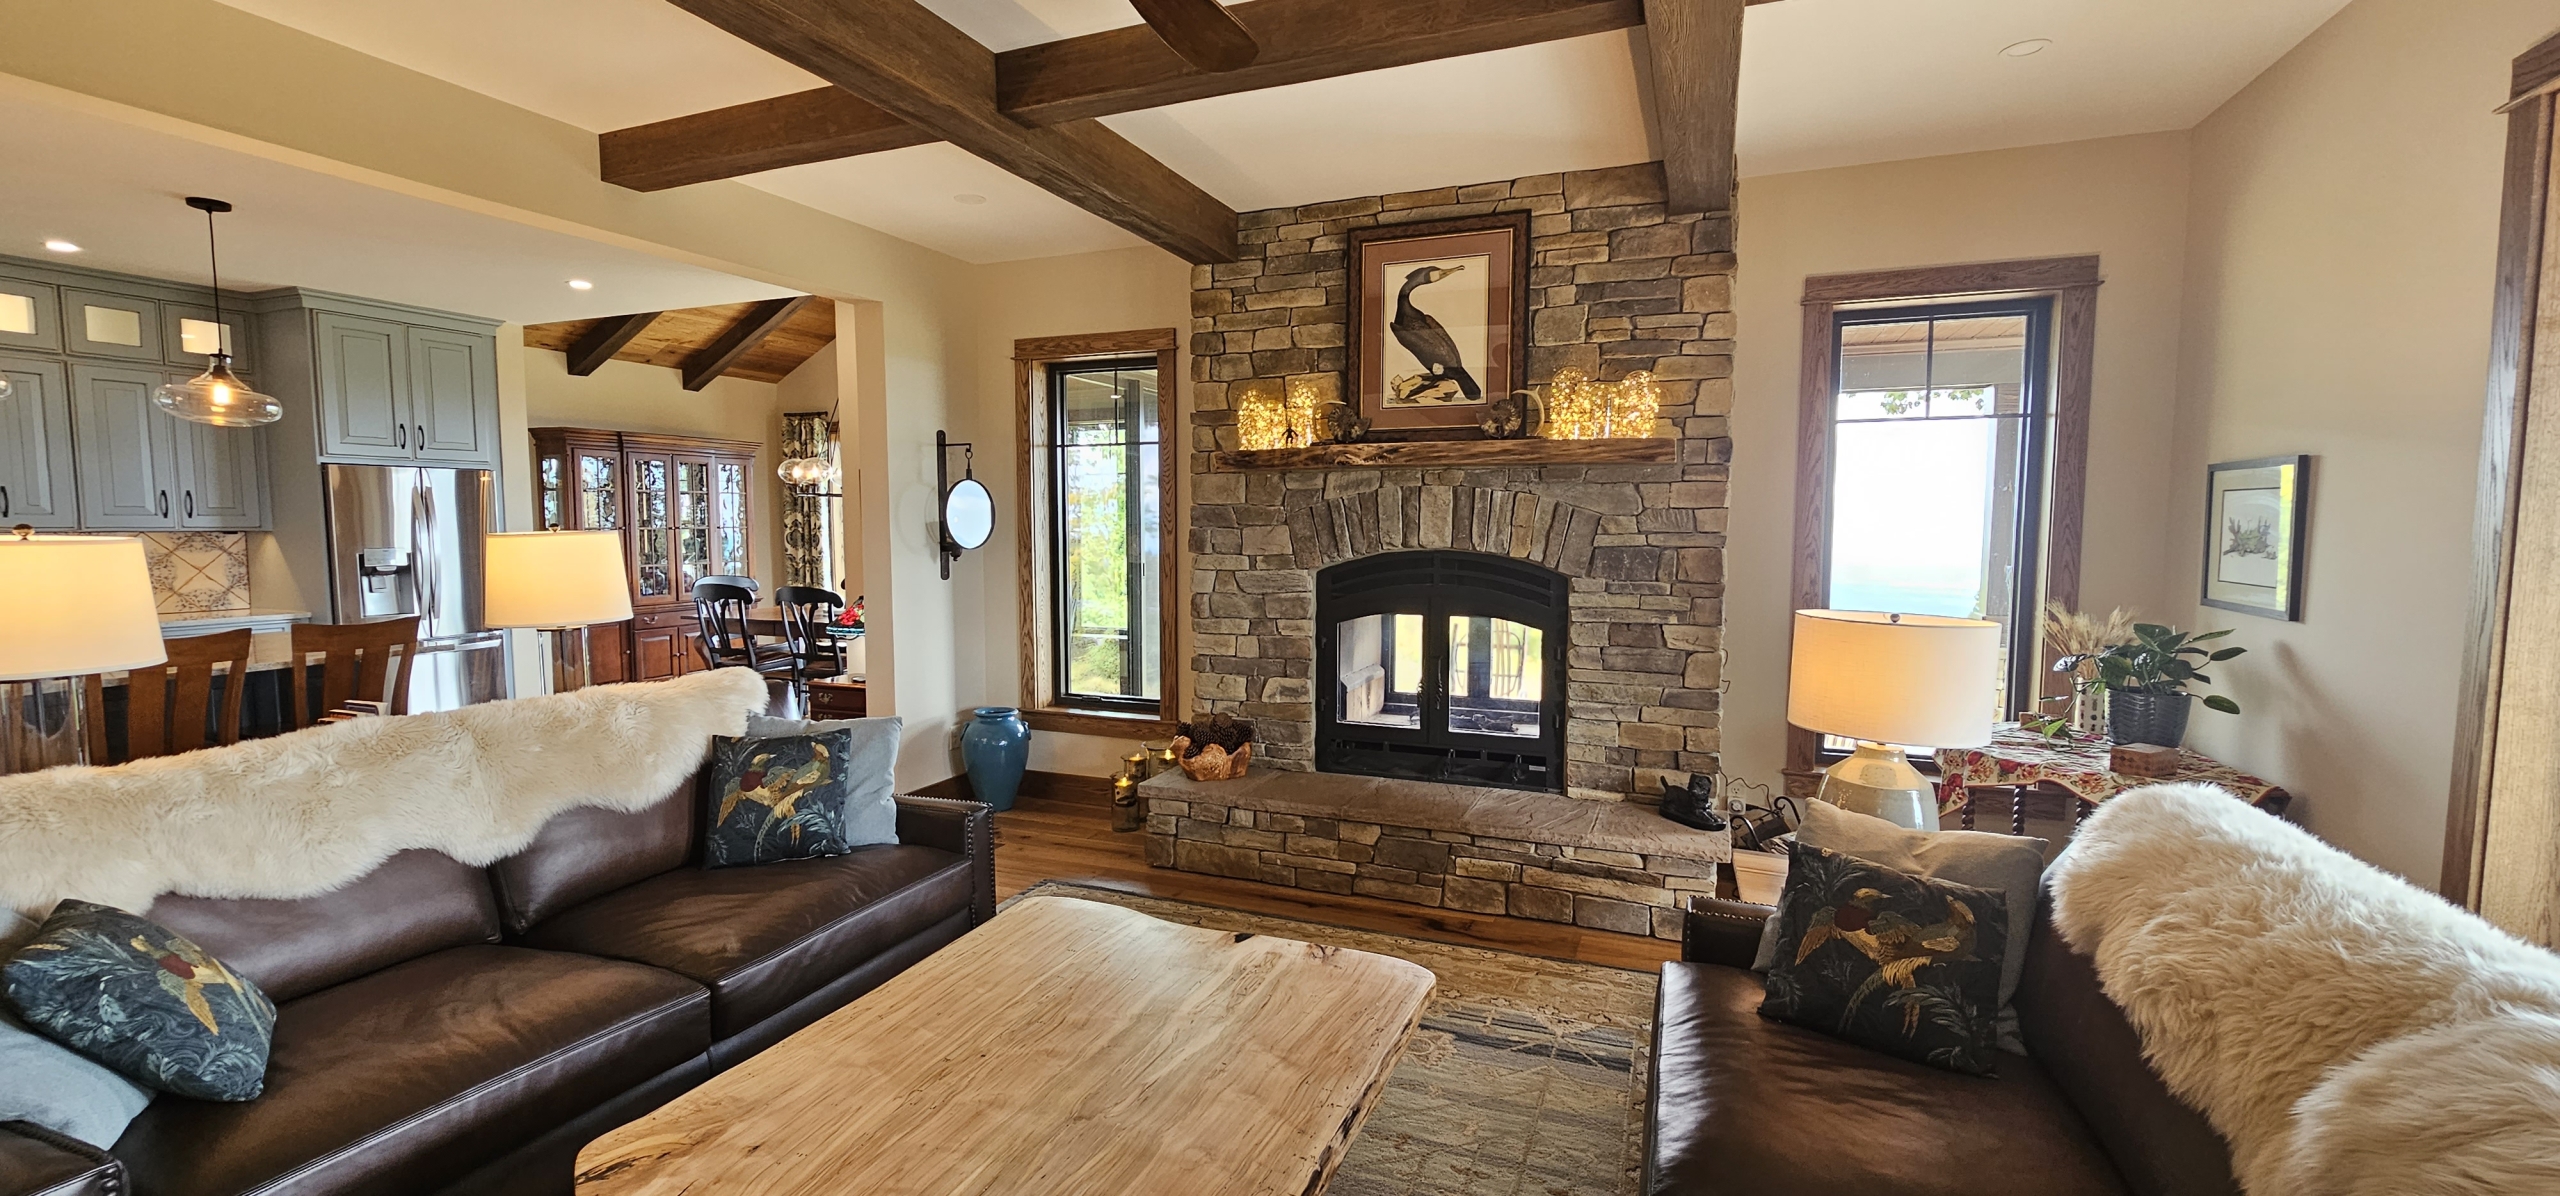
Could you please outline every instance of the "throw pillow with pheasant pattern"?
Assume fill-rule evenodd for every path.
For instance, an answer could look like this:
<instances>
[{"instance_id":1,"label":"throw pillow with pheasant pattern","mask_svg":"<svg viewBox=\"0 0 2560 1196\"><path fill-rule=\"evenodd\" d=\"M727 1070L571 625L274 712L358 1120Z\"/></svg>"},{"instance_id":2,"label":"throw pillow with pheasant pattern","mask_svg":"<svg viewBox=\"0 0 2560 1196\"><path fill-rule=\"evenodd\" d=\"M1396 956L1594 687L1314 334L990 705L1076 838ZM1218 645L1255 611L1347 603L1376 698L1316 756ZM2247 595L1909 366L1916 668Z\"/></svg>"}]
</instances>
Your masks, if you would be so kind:
<instances>
[{"instance_id":1,"label":"throw pillow with pheasant pattern","mask_svg":"<svg viewBox=\"0 0 2560 1196\"><path fill-rule=\"evenodd\" d=\"M35 937L0 967L8 1002L30 1027L146 1087L203 1100L244 1102L262 1094L276 1014L275 1006L257 986L184 937L139 916L107 906L66 899L58 904Z\"/></svg>"},{"instance_id":2,"label":"throw pillow with pheasant pattern","mask_svg":"<svg viewBox=\"0 0 2560 1196\"><path fill-rule=\"evenodd\" d=\"M846 801L851 781L845 764L851 753L852 731L840 730L817 734L715 739L710 777L709 807L703 866L717 868L840 855L851 851L846 832Z\"/></svg>"},{"instance_id":3,"label":"throw pillow with pheasant pattern","mask_svg":"<svg viewBox=\"0 0 2560 1196\"><path fill-rule=\"evenodd\" d=\"M1820 1030L1895 1056L1954 1071L1988 1075L1994 1071L2001 963L2007 932L2006 896L2001 892L1911 875L1855 857L1800 843L1795 846L1780 908L1777 958L1767 976L1762 1015Z\"/></svg>"}]
</instances>

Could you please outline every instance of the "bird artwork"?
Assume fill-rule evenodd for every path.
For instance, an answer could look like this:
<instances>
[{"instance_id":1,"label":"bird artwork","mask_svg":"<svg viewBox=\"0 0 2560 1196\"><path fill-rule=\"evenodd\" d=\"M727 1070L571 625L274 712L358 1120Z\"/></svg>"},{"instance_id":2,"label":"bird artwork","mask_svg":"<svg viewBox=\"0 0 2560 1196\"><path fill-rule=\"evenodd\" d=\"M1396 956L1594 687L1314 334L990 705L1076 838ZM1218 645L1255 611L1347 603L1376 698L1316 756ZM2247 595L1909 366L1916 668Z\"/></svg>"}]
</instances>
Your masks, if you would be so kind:
<instances>
[{"instance_id":1,"label":"bird artwork","mask_svg":"<svg viewBox=\"0 0 2560 1196\"><path fill-rule=\"evenodd\" d=\"M147 956L153 956L160 971L157 978L161 988L179 999L208 1032L219 1035L223 1030L204 992L208 985L219 985L230 989L239 996L243 1007L254 1009L258 1003L249 997L240 980L223 965L189 941L173 938L167 950L158 950L142 936L136 935L130 943L134 950Z\"/></svg>"},{"instance_id":2,"label":"bird artwork","mask_svg":"<svg viewBox=\"0 0 2560 1196\"><path fill-rule=\"evenodd\" d=\"M1440 320L1416 306L1413 295L1417 289L1437 283L1466 268L1461 266L1421 266L1408 273L1399 291L1389 331L1423 368L1424 374L1395 380L1395 397L1399 403L1419 405L1482 401L1482 387L1466 368L1459 347Z\"/></svg>"},{"instance_id":3,"label":"bird artwork","mask_svg":"<svg viewBox=\"0 0 2560 1196\"><path fill-rule=\"evenodd\" d=\"M1847 943L1877 965L1877 970L1851 993L1841 1019L1844 1030L1865 1000L1887 985L1909 991L1917 986L1917 972L1928 965L1972 960L1976 941L1976 920L1970 906L1953 896L1946 900L1947 919L1924 927L1890 911L1878 912L1873 906L1886 896L1877 889L1861 887L1846 902L1814 911L1794 961L1800 966L1822 946L1835 940ZM1906 1004L1904 1034L1915 1033L1922 1007L1916 1002Z\"/></svg>"}]
</instances>

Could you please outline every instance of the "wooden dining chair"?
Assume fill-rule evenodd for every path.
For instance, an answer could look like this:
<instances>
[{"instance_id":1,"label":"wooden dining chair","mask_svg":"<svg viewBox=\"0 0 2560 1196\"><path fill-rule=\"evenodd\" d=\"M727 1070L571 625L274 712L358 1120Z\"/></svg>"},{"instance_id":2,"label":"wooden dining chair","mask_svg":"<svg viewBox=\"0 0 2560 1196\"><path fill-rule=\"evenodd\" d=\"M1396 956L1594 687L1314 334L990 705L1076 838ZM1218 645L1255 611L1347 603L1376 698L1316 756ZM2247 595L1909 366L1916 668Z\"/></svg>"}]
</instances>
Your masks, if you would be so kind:
<instances>
[{"instance_id":1,"label":"wooden dining chair","mask_svg":"<svg viewBox=\"0 0 2560 1196\"><path fill-rule=\"evenodd\" d=\"M785 636L785 649L793 661L793 682L805 701L808 678L834 676L845 671L842 649L827 629L846 604L840 594L818 586L794 585L777 588L775 599Z\"/></svg>"},{"instance_id":2,"label":"wooden dining chair","mask_svg":"<svg viewBox=\"0 0 2560 1196\"><path fill-rule=\"evenodd\" d=\"M330 625L296 624L292 631L293 674L286 685L288 725L295 729L311 726L323 715L351 700L380 702L388 715L406 714L411 669L417 650L418 615L368 622ZM315 703L310 695L309 656L322 655L319 699Z\"/></svg>"},{"instance_id":3,"label":"wooden dining chair","mask_svg":"<svg viewBox=\"0 0 2560 1196\"><path fill-rule=\"evenodd\" d=\"M793 661L780 645L761 645L747 623L756 598L753 591L737 585L706 580L695 583L691 590L698 623L697 643L706 668L746 667L772 678L789 679L793 674Z\"/></svg>"},{"instance_id":4,"label":"wooden dining chair","mask_svg":"<svg viewBox=\"0 0 2560 1196\"><path fill-rule=\"evenodd\" d=\"M169 755L238 742L252 632L244 628L228 632L166 639L167 663L130 670L127 675L123 755L111 758L102 677L93 674L86 679L86 713L91 762L100 764ZM217 665L225 669L218 706L213 695Z\"/></svg>"}]
</instances>

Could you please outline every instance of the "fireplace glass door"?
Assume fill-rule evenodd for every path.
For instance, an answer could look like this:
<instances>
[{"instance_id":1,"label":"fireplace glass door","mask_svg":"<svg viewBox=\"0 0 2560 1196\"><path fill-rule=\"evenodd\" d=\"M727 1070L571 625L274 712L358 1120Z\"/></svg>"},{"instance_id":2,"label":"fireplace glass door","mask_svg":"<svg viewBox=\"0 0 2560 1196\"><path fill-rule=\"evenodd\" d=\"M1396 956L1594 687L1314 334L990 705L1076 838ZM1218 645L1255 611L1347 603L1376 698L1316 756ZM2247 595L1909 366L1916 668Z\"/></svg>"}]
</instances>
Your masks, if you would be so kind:
<instances>
[{"instance_id":1,"label":"fireplace glass door","mask_svg":"<svg viewBox=\"0 0 2560 1196\"><path fill-rule=\"evenodd\" d=\"M1318 712L1317 767L1327 771L1554 790L1562 787L1564 578L1542 568L1507 558L1460 552L1418 552L1379 556L1333 566L1319 575L1317 660L1322 695Z\"/></svg>"}]
</instances>

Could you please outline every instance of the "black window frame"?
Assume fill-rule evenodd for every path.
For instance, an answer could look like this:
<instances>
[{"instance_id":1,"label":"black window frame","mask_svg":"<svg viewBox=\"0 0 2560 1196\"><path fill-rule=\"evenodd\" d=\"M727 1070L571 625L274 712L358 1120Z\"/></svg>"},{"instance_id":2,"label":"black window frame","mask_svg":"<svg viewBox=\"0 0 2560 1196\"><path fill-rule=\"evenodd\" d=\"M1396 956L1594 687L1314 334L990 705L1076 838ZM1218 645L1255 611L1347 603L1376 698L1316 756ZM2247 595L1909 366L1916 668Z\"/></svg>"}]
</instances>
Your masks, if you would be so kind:
<instances>
[{"instance_id":1,"label":"black window frame","mask_svg":"<svg viewBox=\"0 0 2560 1196\"><path fill-rule=\"evenodd\" d=\"M1914 303L1836 309L1832 315L1829 346L1833 395L1823 434L1836 442L1824 457L1837 468L1836 430L1844 423L1920 422L1929 418L1843 421L1838 414L1839 395L1847 392L1844 332L1852 326L2021 315L2028 318L2018 419L2024 432L2017 477L2019 515L2013 527L2012 559L2018 562L2011 584L2012 616L2008 630L2007 705L2018 707L2020 697L2040 694L2041 613L2047 588L2046 524L2053 496L2052 457L2058 407L2053 369L2056 296L2043 294L2008 298ZM1837 472L1824 478L1822 542L1823 605L1829 602L1834 520L1838 517ZM1828 763L1850 753L1824 743L1818 757ZM1914 760L1934 772L1934 761L1925 755Z\"/></svg>"},{"instance_id":2,"label":"black window frame","mask_svg":"<svg viewBox=\"0 0 2560 1196\"><path fill-rule=\"evenodd\" d=\"M1123 426L1143 428L1142 410L1160 406L1165 383L1156 354L1051 362L1045 367L1044 451L1048 454L1046 493L1050 591L1047 595L1051 691L1046 697L1051 709L1158 715L1167 707L1169 694L1153 698L1081 693L1069 688L1074 635L1068 624L1071 577L1068 568L1065 452L1073 446L1066 441L1067 406L1064 400L1067 380L1080 375L1141 372L1156 376L1157 399L1138 399L1123 391L1118 399L1127 415ZM1144 528L1146 504L1161 488L1147 486L1138 464L1143 453L1131 452L1131 471L1125 476L1127 527L1133 544ZM1132 624L1144 608L1139 592L1146 583L1162 584L1162 567L1133 560L1125 565ZM1161 680L1167 670L1146 667L1143 650L1124 653L1123 679ZM1160 419L1153 438L1121 442L1134 449L1153 444L1158 450L1158 474L1170 468L1165 449L1166 430ZM1164 527L1173 512L1159 510L1156 529L1159 557L1175 550ZM1170 594L1157 594L1158 613L1169 618ZM1146 628L1128 627L1130 648L1137 648ZM1170 653L1169 642L1158 650Z\"/></svg>"}]
</instances>

